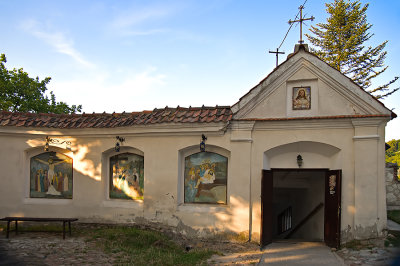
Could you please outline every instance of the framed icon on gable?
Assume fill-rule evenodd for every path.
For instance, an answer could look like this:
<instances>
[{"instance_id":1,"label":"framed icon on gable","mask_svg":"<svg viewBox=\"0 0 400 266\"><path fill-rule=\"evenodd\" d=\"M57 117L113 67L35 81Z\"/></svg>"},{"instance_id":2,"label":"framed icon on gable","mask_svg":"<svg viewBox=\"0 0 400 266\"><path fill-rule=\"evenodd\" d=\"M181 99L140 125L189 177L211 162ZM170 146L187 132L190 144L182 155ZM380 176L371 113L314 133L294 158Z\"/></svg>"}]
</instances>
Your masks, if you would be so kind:
<instances>
[{"instance_id":1,"label":"framed icon on gable","mask_svg":"<svg viewBox=\"0 0 400 266\"><path fill-rule=\"evenodd\" d=\"M311 109L311 87L293 87L292 102L292 109L295 110L307 110Z\"/></svg>"}]
</instances>

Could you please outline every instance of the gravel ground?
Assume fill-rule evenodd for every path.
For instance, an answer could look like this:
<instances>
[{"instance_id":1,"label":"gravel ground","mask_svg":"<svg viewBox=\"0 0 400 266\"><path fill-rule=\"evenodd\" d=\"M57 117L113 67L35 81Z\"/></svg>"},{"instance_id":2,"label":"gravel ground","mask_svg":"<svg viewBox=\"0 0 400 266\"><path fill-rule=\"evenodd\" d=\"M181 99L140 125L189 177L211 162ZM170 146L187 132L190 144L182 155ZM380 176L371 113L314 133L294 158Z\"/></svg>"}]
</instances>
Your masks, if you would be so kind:
<instances>
[{"instance_id":1,"label":"gravel ground","mask_svg":"<svg viewBox=\"0 0 400 266\"><path fill-rule=\"evenodd\" d=\"M61 233L27 232L16 235L12 232L9 239L5 239L5 232L0 232L0 265L113 265L118 254L106 254L97 246L95 242L86 241L84 237L76 235L73 231L72 237L67 236L63 241ZM218 251L218 255L214 255L208 260L208 264L213 265L228 265L237 264L242 265L257 264L263 253L257 244L253 243L218 240L190 239L175 233L171 228L160 225L148 225L140 227L161 231L166 234L181 246L189 246L200 249L205 248L212 250ZM400 249L391 247L384 247L384 243L385 239L377 239L366 241L357 246L350 248L343 248L334 252L341 257L346 265L400 265L400 264L393 264L394 259L400 255ZM72 229L85 228L97 228L108 225L92 225L75 223Z\"/></svg>"},{"instance_id":2,"label":"gravel ground","mask_svg":"<svg viewBox=\"0 0 400 266\"><path fill-rule=\"evenodd\" d=\"M5 238L5 232L0 232L0 265L113 265L118 254L106 254L97 246L95 242L87 241L84 237L74 234L74 229L85 229L105 227L110 225L86 224L74 223L72 227L72 237L66 236L65 240L62 239L62 233L50 232L52 233L40 232L24 232L17 235L13 232L10 232L10 239ZM169 227L157 224L149 224L138 226L144 229L150 229L163 232L183 247L189 246L193 248L214 250L221 254L237 254L232 258L231 262L247 261L243 254L250 252L259 252L259 246L254 243L219 240L191 239L177 234ZM257 258L252 255L254 262ZM222 257L226 258L226 256L215 256ZM210 261L209 264L215 264Z\"/></svg>"},{"instance_id":3,"label":"gravel ground","mask_svg":"<svg viewBox=\"0 0 400 266\"><path fill-rule=\"evenodd\" d=\"M343 258L347 266L348 265L375 265L379 266L386 265L400 265L400 260L397 264L395 261L400 255L400 249L396 247L390 247L392 246L385 247L385 237L380 239L374 239L361 241L357 244L349 248L344 247L336 252L339 256Z\"/></svg>"},{"instance_id":4,"label":"gravel ground","mask_svg":"<svg viewBox=\"0 0 400 266\"><path fill-rule=\"evenodd\" d=\"M8 239L4 238L5 237L0 238L0 265L86 265L113 265L114 258L104 254L100 249L96 247L95 243L88 242L81 238L73 237L63 240L61 237L54 234L36 233L26 233L16 236L12 236Z\"/></svg>"}]
</instances>

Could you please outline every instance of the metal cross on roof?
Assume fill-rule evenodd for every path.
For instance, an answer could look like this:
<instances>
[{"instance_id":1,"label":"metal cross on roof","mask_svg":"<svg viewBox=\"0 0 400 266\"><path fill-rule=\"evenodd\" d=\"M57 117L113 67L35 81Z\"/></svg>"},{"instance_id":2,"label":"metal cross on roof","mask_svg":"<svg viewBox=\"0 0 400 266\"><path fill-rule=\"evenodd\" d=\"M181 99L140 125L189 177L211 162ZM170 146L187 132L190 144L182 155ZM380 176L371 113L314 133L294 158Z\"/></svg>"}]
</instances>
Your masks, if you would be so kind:
<instances>
[{"instance_id":1,"label":"metal cross on roof","mask_svg":"<svg viewBox=\"0 0 400 266\"><path fill-rule=\"evenodd\" d=\"M275 53L276 55L276 68L278 65L278 55L281 54L285 54L285 52L279 52L279 48L277 48L276 51L269 51L269 53Z\"/></svg>"},{"instance_id":2,"label":"metal cross on roof","mask_svg":"<svg viewBox=\"0 0 400 266\"><path fill-rule=\"evenodd\" d=\"M289 20L289 22L287 23L292 24L298 22L300 23L300 38L299 42L300 44L304 43L303 39L302 38L302 23L303 25L304 21L309 20L313 21L316 18L312 16L309 18L303 18L302 11L304 7L302 4L299 8L300 10L300 18L297 20L293 20L295 21Z\"/></svg>"}]
</instances>

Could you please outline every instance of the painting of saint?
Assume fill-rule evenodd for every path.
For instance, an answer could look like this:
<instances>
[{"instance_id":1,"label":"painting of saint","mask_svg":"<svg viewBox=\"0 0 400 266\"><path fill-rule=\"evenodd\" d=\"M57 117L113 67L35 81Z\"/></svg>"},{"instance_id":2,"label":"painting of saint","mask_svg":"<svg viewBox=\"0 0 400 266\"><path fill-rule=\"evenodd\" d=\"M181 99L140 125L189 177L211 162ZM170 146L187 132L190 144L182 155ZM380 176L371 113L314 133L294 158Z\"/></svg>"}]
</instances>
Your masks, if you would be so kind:
<instances>
[{"instance_id":1,"label":"painting of saint","mask_svg":"<svg viewBox=\"0 0 400 266\"><path fill-rule=\"evenodd\" d=\"M110 198L119 199L123 199L142 200L144 191L144 160L143 156L131 153L121 153L123 154L118 154L110 158L110 190L109 194Z\"/></svg>"},{"instance_id":2,"label":"painting of saint","mask_svg":"<svg viewBox=\"0 0 400 266\"><path fill-rule=\"evenodd\" d=\"M293 90L293 107L292 105L293 110L309 110L311 107L311 88L309 87L294 87Z\"/></svg>"},{"instance_id":3,"label":"painting of saint","mask_svg":"<svg viewBox=\"0 0 400 266\"><path fill-rule=\"evenodd\" d=\"M208 152L200 152L191 155L185 158L184 187L184 203L200 203L223 204L227 204L227 158L216 153Z\"/></svg>"},{"instance_id":4,"label":"painting of saint","mask_svg":"<svg viewBox=\"0 0 400 266\"><path fill-rule=\"evenodd\" d=\"M30 197L35 198L47 198L70 199L72 198L72 192L73 178L72 158L60 153L54 152L46 152L30 158Z\"/></svg>"}]
</instances>

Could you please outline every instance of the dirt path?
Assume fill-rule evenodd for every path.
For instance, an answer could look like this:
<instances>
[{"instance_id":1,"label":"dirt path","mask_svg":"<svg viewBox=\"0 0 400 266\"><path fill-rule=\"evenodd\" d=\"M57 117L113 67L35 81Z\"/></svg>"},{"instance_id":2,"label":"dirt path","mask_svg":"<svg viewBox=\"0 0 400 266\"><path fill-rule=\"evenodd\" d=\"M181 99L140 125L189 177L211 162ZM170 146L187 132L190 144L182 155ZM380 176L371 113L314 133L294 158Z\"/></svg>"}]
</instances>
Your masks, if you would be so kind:
<instances>
[{"instance_id":1,"label":"dirt path","mask_svg":"<svg viewBox=\"0 0 400 266\"><path fill-rule=\"evenodd\" d=\"M5 232L0 232L0 265L102 265L113 265L119 254L105 254L93 241L89 241L84 237L74 233L74 230L87 229L96 229L110 225L88 224L81 224L77 223L73 225L73 232L71 237L67 236L63 241L61 233L30 232L26 232L16 235L12 232L8 240L5 236ZM239 263L244 264L258 262L261 256L258 244L234 241L195 239L190 239L175 233L171 228L160 225L147 225L145 226L138 226L144 229L150 229L160 231L167 235L182 247L189 247L199 249L209 249L219 253L207 262L210 264L223 264Z\"/></svg>"},{"instance_id":2,"label":"dirt path","mask_svg":"<svg viewBox=\"0 0 400 266\"><path fill-rule=\"evenodd\" d=\"M0 265L108 265L113 265L119 255L118 253L109 254L104 252L98 247L94 241L86 241L90 236L90 229L98 229L116 225L83 224L77 223L73 225L72 237L67 236L63 241L61 233L26 232L18 235L11 233L9 239L6 239L5 232L0 232ZM149 229L159 231L167 235L183 248L208 249L218 253L212 256L206 263L210 265L251 265L258 264L261 258L265 258L263 262L267 262L269 257L263 255L266 251L261 251L257 244L240 241L217 239L210 240L195 238L189 238L176 233L174 229L169 227L158 224L137 225L143 229ZM345 248L334 252L338 255L343 258L346 265L390 265L394 258L400 254L400 250L396 248L383 246L385 239L369 240L353 248ZM80 235L77 231L86 232Z\"/></svg>"},{"instance_id":3,"label":"dirt path","mask_svg":"<svg viewBox=\"0 0 400 266\"><path fill-rule=\"evenodd\" d=\"M113 258L99 250L94 243L87 242L82 238L73 237L64 240L59 235L39 233L25 233L20 235L12 237L8 239L4 238L5 237L0 238L0 256L1 260L0 265L83 265L113 265Z\"/></svg>"}]
</instances>

